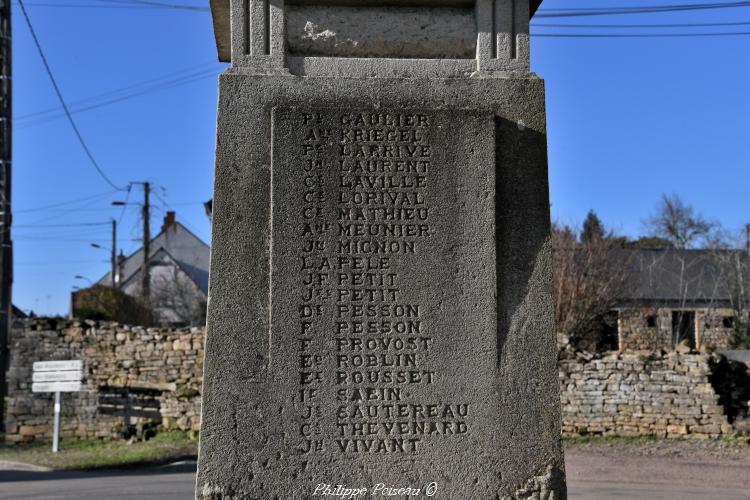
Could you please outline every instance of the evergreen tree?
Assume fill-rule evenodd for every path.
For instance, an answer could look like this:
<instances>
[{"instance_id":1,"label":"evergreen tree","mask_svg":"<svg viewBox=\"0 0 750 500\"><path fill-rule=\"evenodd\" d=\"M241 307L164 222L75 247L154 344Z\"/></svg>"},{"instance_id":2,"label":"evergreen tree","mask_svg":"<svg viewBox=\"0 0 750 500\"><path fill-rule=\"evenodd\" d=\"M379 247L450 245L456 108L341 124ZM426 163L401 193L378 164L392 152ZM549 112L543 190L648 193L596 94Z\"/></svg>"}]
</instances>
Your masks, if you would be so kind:
<instances>
[{"instance_id":1,"label":"evergreen tree","mask_svg":"<svg viewBox=\"0 0 750 500\"><path fill-rule=\"evenodd\" d=\"M582 243L586 244L601 241L605 238L606 234L605 229L603 224L594 211L590 209L584 222L580 238Z\"/></svg>"}]
</instances>

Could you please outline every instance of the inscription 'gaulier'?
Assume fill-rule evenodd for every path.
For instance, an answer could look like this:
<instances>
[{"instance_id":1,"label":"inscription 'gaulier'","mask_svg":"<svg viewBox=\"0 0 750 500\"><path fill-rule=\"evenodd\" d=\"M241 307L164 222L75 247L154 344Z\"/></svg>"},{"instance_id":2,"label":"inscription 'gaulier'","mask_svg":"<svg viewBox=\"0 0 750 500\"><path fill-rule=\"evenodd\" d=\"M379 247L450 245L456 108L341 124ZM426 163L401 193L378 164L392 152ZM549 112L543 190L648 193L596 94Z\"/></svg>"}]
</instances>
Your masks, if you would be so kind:
<instances>
[{"instance_id":1,"label":"inscription 'gaulier'","mask_svg":"<svg viewBox=\"0 0 750 500\"><path fill-rule=\"evenodd\" d=\"M302 111L297 114L302 138L299 171L300 196L304 203L299 222L303 240L298 258L303 287L301 314L304 352L299 355L300 383L307 387L331 384L337 388L334 400L368 404L341 408L330 418L316 406L307 405L302 414L316 423L304 427L302 451L306 453L333 449L341 452L418 453L423 439L453 439L470 434L470 404L441 405L422 402L419 395L407 388L435 386L442 374L432 366L432 351L441 339L425 319L426 307L409 299L409 283L403 271L419 263L423 253L419 243L440 236L432 226L429 198L431 174L445 161L430 138L435 121L429 114L416 113L342 112L335 118L319 113ZM330 428L338 438L335 443L315 438L317 429ZM334 341L335 353L325 354L314 349ZM321 404L326 390L317 390L310 398ZM327 381L323 373L331 373Z\"/></svg>"}]
</instances>

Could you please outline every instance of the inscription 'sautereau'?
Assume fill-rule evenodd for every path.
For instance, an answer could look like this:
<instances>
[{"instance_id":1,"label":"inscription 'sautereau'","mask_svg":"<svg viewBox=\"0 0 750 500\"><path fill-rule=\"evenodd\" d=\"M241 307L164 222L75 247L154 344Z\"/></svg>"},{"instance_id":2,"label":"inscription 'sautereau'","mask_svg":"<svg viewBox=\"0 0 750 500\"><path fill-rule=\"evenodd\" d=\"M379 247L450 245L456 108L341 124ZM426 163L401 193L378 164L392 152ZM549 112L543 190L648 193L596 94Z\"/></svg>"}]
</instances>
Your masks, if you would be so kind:
<instances>
[{"instance_id":1,"label":"inscription 'sautereau'","mask_svg":"<svg viewBox=\"0 0 750 500\"><path fill-rule=\"evenodd\" d=\"M294 138L284 137L284 163L274 165L274 187L293 200L283 221L275 220L274 248L283 247L281 267L288 262L298 273L286 284L298 299L276 302L275 313L297 320L277 335L296 337L295 364L298 395L289 425L300 454L373 453L419 455L424 446L434 440L462 439L471 434L474 404L458 400L461 396L445 394L440 388L451 380L435 356L436 349L450 350L449 342L456 342L456 332L441 331L441 324L430 320L444 305L422 302L423 295L414 285L415 270L437 272L431 245L447 235L445 220L438 224L434 218L450 212L432 207L442 172L451 169L446 141L432 140L437 127L442 127L441 118L428 113L400 113L353 110L326 111L287 109L275 111L275 120L283 120Z\"/></svg>"}]
</instances>

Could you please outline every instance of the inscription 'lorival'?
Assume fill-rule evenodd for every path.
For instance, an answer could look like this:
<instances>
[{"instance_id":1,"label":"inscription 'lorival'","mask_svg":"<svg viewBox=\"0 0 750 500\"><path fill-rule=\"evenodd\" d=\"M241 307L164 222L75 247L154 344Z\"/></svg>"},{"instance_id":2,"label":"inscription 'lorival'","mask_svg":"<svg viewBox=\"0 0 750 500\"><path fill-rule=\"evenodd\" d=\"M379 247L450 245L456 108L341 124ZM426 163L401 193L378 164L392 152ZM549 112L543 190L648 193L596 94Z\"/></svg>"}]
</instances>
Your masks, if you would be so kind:
<instances>
[{"instance_id":1,"label":"inscription 'lorival'","mask_svg":"<svg viewBox=\"0 0 750 500\"><path fill-rule=\"evenodd\" d=\"M431 131L437 119L426 113L342 111L337 115L301 111L294 116L301 131L297 169L299 194L304 203L299 213L299 285L302 289L298 308L299 324L299 425L300 453L312 454L320 452L418 454L425 439L459 439L471 433L471 406L464 403L439 403L420 401L418 388L432 388L445 376L433 366L431 355L441 336L426 319L427 307L406 299L409 282L404 277L403 268L420 264L429 253L426 242L441 235L433 228L430 204L430 181L433 171L440 168L442 144L431 144Z\"/></svg>"}]
</instances>

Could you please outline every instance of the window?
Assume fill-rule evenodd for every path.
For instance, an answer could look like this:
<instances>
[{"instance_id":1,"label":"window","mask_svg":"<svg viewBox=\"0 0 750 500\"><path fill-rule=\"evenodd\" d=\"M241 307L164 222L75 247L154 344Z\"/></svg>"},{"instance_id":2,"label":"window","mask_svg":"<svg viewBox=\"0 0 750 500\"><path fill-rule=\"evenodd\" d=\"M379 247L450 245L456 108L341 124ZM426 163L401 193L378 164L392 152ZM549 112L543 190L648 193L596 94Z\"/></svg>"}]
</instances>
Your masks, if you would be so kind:
<instances>
[{"instance_id":1,"label":"window","mask_svg":"<svg viewBox=\"0 0 750 500\"><path fill-rule=\"evenodd\" d=\"M722 324L723 328L734 328L735 326L735 322L736 318L732 316L727 316L722 318Z\"/></svg>"},{"instance_id":2,"label":"window","mask_svg":"<svg viewBox=\"0 0 750 500\"><path fill-rule=\"evenodd\" d=\"M647 317L647 326L650 328L655 328L657 325L657 316L653 315L651 315Z\"/></svg>"}]
</instances>

